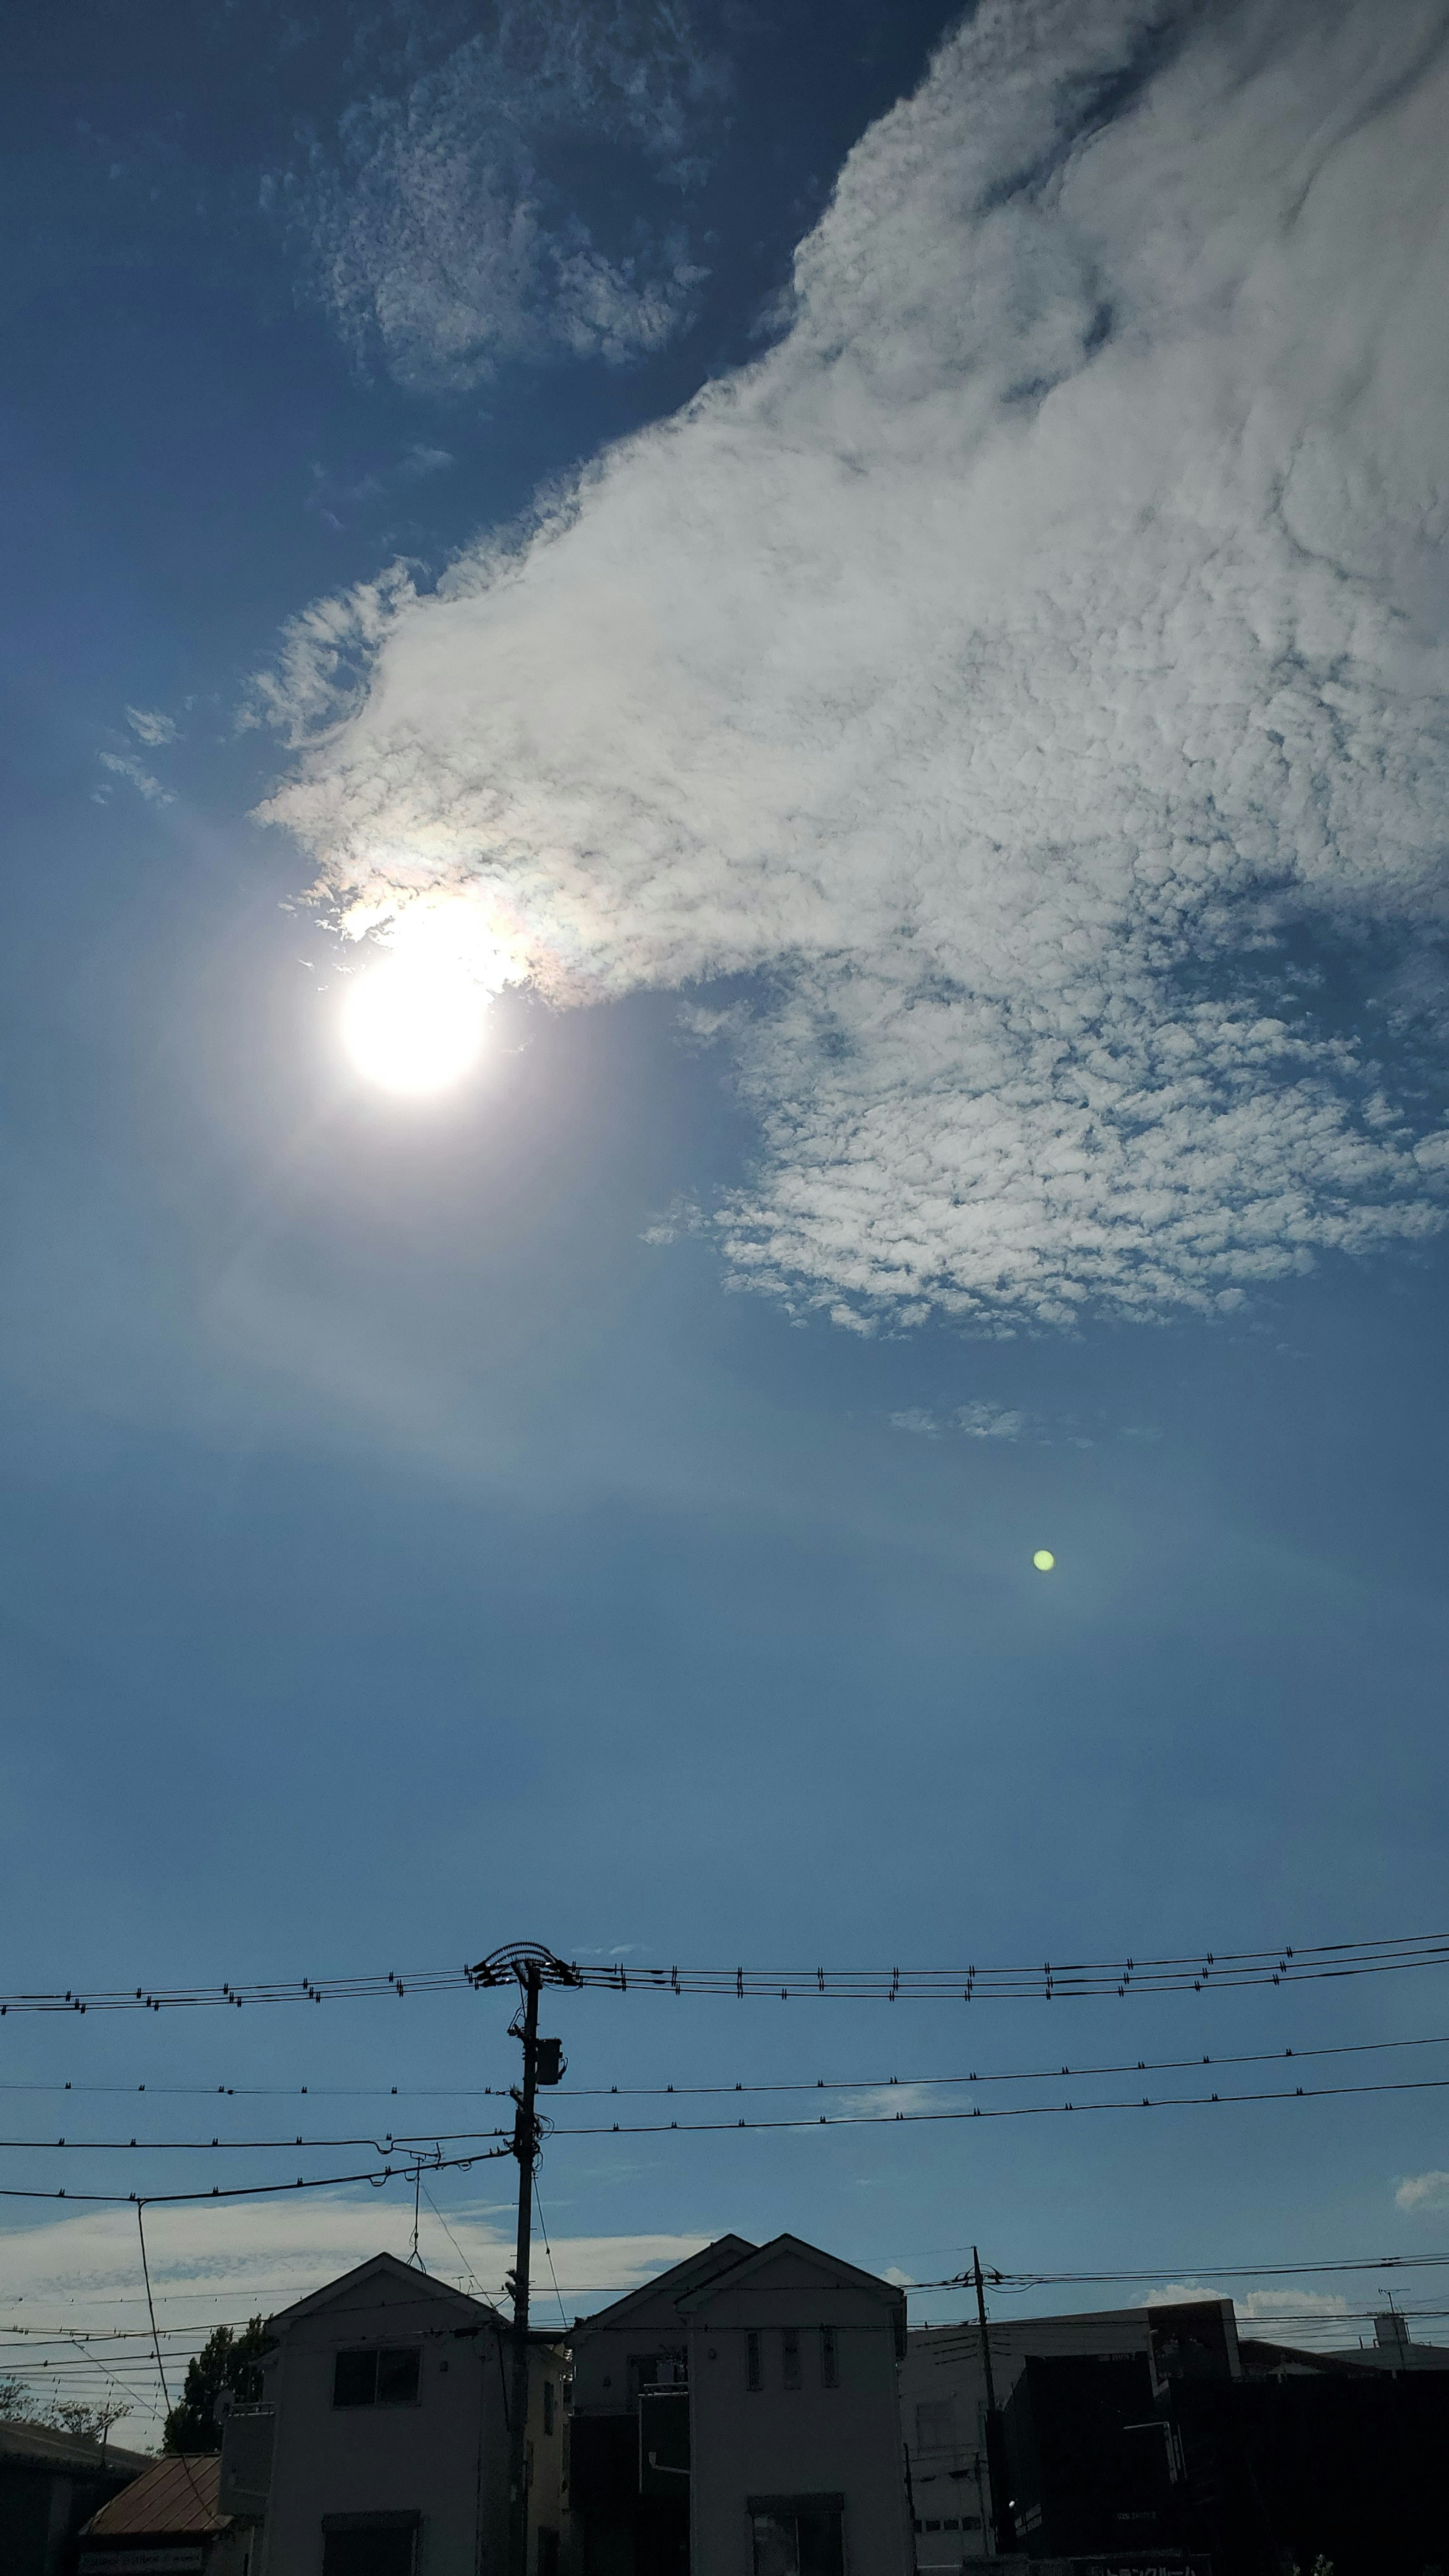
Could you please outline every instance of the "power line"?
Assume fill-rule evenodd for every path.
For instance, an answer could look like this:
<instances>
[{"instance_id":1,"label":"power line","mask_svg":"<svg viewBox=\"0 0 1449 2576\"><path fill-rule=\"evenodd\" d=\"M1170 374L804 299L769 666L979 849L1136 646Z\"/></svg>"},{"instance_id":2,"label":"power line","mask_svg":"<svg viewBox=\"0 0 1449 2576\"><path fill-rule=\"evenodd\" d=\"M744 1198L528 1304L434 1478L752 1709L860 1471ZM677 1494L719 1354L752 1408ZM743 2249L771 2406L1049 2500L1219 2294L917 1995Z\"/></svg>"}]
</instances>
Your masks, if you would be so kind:
<instances>
[{"instance_id":1,"label":"power line","mask_svg":"<svg viewBox=\"0 0 1449 2576\"><path fill-rule=\"evenodd\" d=\"M560 2088L553 2099L681 2099L770 2096L820 2092L866 2094L1010 2083L1033 2083L1141 2072L1178 2072L1194 2066L1240 2067L1449 2046L1449 2034L1362 2042L1172 2058L1159 2061L1113 2061L1104 2064L901 2077L782 2079L751 2083L689 2084ZM314 2149L372 2145L379 2156L422 2145L506 2134L497 2128L480 2132L384 2132L382 2136L176 2139L0 2138L0 2150L177 2151L209 2152L226 2147L249 2150ZM491 2098L495 2088L456 2088L447 2098ZM445 2098L420 2092L407 2098ZM66 2086L65 2090L103 2089Z\"/></svg>"},{"instance_id":2,"label":"power line","mask_svg":"<svg viewBox=\"0 0 1449 2576\"><path fill-rule=\"evenodd\" d=\"M961 2107L929 2110L823 2113L810 2117L607 2124L548 2128L547 2135L561 2138L786 2131L865 2125L908 2125L1232 2106L1294 2100L1321 2100L1449 2089L1449 2077L1380 2081L1366 2084L1262 2089L1229 2093L1168 2094L1151 2097ZM414 2162L402 2140L392 2149L404 2159L398 2166L295 2181L222 2186L188 2192L113 2194L0 2186L0 2199L63 2200L95 2205L175 2204L332 2188L365 2181L379 2188L392 2179L411 2176ZM468 2155L428 2158L429 2171L463 2169L513 2153L511 2145L475 2146ZM467 2134L498 2137L497 2131Z\"/></svg>"},{"instance_id":3,"label":"power line","mask_svg":"<svg viewBox=\"0 0 1449 2576\"><path fill-rule=\"evenodd\" d=\"M1237 1951L1213 1951L1140 1959L1042 1961L1028 1966L746 1969L567 1964L567 1983L594 1990L789 1999L809 1995L854 2000L1019 2000L1231 1989L1367 1975L1449 1963L1449 1935L1427 1934ZM308 1977L254 1983L16 1993L0 1997L0 2013L187 2009L267 2003L304 2003L486 1988L513 1983L514 1969L486 1961L459 1969L347 1974L315 1982Z\"/></svg>"},{"instance_id":4,"label":"power line","mask_svg":"<svg viewBox=\"0 0 1449 2576\"><path fill-rule=\"evenodd\" d=\"M1427 2034L1357 2042L1239 2052L1198 2053L1159 2060L1110 2060L1098 2063L927 2075L779 2079L698 2084L683 2082L646 2085L562 2086L552 2095L555 2100L678 2098L736 2095L748 2096L817 2091L866 2092L898 2085L904 2089L1096 2078L1134 2072L1175 2072L1199 2065L1242 2066L1449 2046L1449 2034ZM425 2101L507 2099L508 2087L344 2086L179 2086L0 2079L0 2091L53 2095L147 2097L151 2099L400 2099ZM232 2141L236 2144L365 2144L357 2139ZM20 2146L26 2141L0 2140L0 2146ZM419 2133L387 2133L410 2137Z\"/></svg>"},{"instance_id":5,"label":"power line","mask_svg":"<svg viewBox=\"0 0 1449 2576\"><path fill-rule=\"evenodd\" d=\"M206 2201L282 2195L294 2192L328 2189L364 2182L381 2189L389 2180L411 2178L414 2163L410 2157L397 2166L385 2165L381 2171L366 2169L346 2174L310 2178L298 2177L295 2183L274 2182L224 2186L187 2192L99 2193L59 2188L53 2191L0 2185L0 2198L34 2201L71 2201L74 2205L131 2207L184 2205ZM473 2164L513 2152L510 2148L479 2148L467 2156L429 2159L429 2170L470 2170Z\"/></svg>"}]
</instances>

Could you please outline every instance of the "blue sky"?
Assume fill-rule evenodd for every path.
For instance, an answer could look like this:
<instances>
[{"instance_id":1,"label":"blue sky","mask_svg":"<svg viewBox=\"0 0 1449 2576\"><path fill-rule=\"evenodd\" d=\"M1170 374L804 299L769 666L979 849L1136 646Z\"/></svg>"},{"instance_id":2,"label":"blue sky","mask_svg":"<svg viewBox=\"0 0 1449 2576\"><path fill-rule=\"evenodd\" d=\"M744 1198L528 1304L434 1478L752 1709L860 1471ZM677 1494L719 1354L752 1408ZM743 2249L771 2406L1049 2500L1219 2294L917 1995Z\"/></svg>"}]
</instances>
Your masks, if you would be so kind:
<instances>
[{"instance_id":1,"label":"blue sky","mask_svg":"<svg viewBox=\"0 0 1449 2576\"><path fill-rule=\"evenodd\" d=\"M1444 906L1443 7L1090 7L423 10L53 7L6 32L4 1157L11 1217L0 1259L7 1988L447 1964L524 1934L591 1957L842 1964L1170 1952L1435 1929L1444 1875ZM795 2228L865 2262L936 2279L971 2246L1011 2268L1194 2267L1436 2247L1449 2204L1443 2097L1425 2091L1161 2116L553 2147L541 2188L568 2288L611 2283L701 2233ZM561 2003L580 2084L875 2078L1449 2032L1438 1974L1227 1999L988 2009ZM260 2015L4 2021L6 2084L506 2084L505 2010L469 1997ZM492 996L477 1068L423 1100L368 1083L342 1043L355 978L423 925ZM412 2225L400 2193L168 2224L167 2298L235 2314ZM24 2300L130 2314L130 2226L16 2201L0 2223ZM483 2275L505 2233L484 2169L435 2187ZM8 2150L13 2185L109 2189L123 2159ZM11 2136L60 2135L53 2095L13 2091ZM123 2189L215 2169L172 2156Z\"/></svg>"}]
</instances>

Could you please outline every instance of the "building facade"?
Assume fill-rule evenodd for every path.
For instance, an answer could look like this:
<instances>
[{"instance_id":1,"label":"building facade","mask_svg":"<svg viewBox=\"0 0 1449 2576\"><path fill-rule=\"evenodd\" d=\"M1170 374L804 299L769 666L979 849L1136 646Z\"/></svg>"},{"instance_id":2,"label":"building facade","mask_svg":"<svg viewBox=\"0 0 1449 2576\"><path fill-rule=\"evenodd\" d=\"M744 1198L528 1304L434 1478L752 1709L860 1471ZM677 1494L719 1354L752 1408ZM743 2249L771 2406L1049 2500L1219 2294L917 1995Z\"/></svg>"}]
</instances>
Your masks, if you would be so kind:
<instances>
[{"instance_id":1,"label":"building facade","mask_svg":"<svg viewBox=\"0 0 1449 2576\"><path fill-rule=\"evenodd\" d=\"M896 2371L905 2331L904 2295L894 2286L788 2234L757 2248L730 2236L575 2328L571 2444L572 2562L575 2576L864 2576L907 2576L911 2561Z\"/></svg>"},{"instance_id":2,"label":"building facade","mask_svg":"<svg viewBox=\"0 0 1449 2576\"><path fill-rule=\"evenodd\" d=\"M258 2535L251 2576L499 2576L507 2560L510 2330L498 2310L382 2253L267 2322L276 2347L264 2363L262 2403L235 2411L224 2426L220 2494L222 2508L249 2517ZM546 2338L534 2337L530 2346L529 2568L547 2576L556 2568L562 2516L564 2356Z\"/></svg>"}]
</instances>

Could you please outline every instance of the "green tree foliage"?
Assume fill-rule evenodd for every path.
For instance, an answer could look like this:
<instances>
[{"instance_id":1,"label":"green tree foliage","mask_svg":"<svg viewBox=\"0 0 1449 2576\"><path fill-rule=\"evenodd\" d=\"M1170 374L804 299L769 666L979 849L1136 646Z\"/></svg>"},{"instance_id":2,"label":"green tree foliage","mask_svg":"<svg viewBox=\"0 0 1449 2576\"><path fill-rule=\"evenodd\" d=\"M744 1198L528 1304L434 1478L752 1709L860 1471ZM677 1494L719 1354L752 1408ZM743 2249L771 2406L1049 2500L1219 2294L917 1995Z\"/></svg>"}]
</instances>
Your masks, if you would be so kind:
<instances>
[{"instance_id":1,"label":"green tree foliage","mask_svg":"<svg viewBox=\"0 0 1449 2576\"><path fill-rule=\"evenodd\" d=\"M224 2325L214 2331L200 2353L189 2362L180 2402L167 2415L162 2448L167 2454L211 2452L220 2449L221 2431L215 2419L215 2401L222 2392L230 2391L238 2403L253 2403L260 2394L259 2364L274 2342L265 2333L261 2317L254 2317L239 2334Z\"/></svg>"}]
</instances>

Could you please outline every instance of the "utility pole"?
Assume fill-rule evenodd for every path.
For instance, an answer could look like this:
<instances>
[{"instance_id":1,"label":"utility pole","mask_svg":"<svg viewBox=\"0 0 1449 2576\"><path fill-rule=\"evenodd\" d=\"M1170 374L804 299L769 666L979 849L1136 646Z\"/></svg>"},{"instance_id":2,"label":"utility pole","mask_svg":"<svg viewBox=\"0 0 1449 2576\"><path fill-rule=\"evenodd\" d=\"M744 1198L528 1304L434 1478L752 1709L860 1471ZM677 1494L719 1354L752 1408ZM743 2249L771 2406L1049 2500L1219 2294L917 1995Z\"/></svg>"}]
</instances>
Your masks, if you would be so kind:
<instances>
[{"instance_id":1,"label":"utility pole","mask_svg":"<svg viewBox=\"0 0 1449 2576\"><path fill-rule=\"evenodd\" d=\"M533 2176L540 2138L535 2110L541 1970L536 1960L517 1969L524 1997L519 2028L517 2016L513 2027L523 2046L523 2087L512 2089L516 2107L513 2150L519 2166L518 2212L514 2282L513 2348L509 2456L510 2534L510 2576L527 2576L529 2355L528 2344Z\"/></svg>"},{"instance_id":2,"label":"utility pole","mask_svg":"<svg viewBox=\"0 0 1449 2576\"><path fill-rule=\"evenodd\" d=\"M1016 2531L1009 2491L1009 2480L1003 2422L997 2405L988 2334L982 2269L978 2249L973 2245L973 2267L987 2403L985 2434L988 2477L992 2503L992 2519L995 2550L998 2556L1014 2555L1016 2548Z\"/></svg>"},{"instance_id":3,"label":"utility pole","mask_svg":"<svg viewBox=\"0 0 1449 2576\"><path fill-rule=\"evenodd\" d=\"M538 2038L539 1999L542 1985L579 1985L579 1971L541 1945L515 1944L491 1954L469 1972L474 1986L491 1987L518 1983L523 1999L509 2030L523 2047L522 2085L511 2089L516 2108L512 2149L519 2166L518 2211L513 2297L513 2348L508 2425L509 2515L508 2576L528 2576L528 2519L529 2311L533 2181L543 2129L535 2108L537 2087L559 2084L566 2065L559 2040Z\"/></svg>"}]
</instances>

